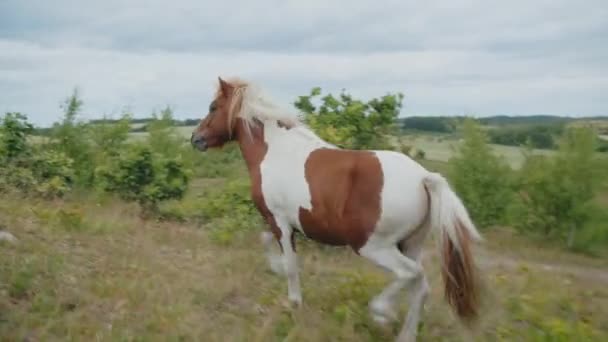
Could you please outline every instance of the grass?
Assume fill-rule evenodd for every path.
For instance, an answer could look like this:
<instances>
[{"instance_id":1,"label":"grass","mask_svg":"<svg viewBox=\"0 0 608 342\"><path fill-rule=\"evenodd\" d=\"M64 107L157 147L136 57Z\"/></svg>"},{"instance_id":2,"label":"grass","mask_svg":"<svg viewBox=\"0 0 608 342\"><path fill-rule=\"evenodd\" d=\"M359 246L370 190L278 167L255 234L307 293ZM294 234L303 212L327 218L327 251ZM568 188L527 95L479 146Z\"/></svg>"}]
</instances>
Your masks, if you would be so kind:
<instances>
[{"instance_id":1,"label":"grass","mask_svg":"<svg viewBox=\"0 0 608 342\"><path fill-rule=\"evenodd\" d=\"M452 138L440 135L424 134L417 134L410 136L405 136L401 137L401 141L406 144L410 145L417 149L421 149L426 153L425 158L431 160L436 161L447 162L454 154L454 149L460 142ZM508 162L510 166L516 169L520 167L524 161L524 156L520 147L509 146L493 144L489 144L496 154L503 157ZM551 154L555 151L549 150L535 149L532 153L545 154Z\"/></svg>"},{"instance_id":2,"label":"grass","mask_svg":"<svg viewBox=\"0 0 608 342\"><path fill-rule=\"evenodd\" d=\"M20 239L17 244L0 243L0 341L34 340L165 341L392 341L402 322L383 328L372 323L367 311L367 303L390 280L388 275L348 249L323 247L302 239L297 241L305 306L298 309L288 308L286 280L269 272L257 234L262 228L259 218L253 218L240 201L249 194L243 164L234 160L229 146L222 152L208 153L184 200L163 205L166 216L178 221L141 220L136 207L114 199L86 194L62 201L48 202L7 196L0 198L0 225ZM443 297L434 241L427 241L425 266L431 285L431 292L420 329L420 341L608 341L608 260L572 254L546 243L523 238L506 228L483 232L487 242L476 253L484 280L485 300L481 323L469 334L453 316ZM428 153L421 163L433 170L444 171L451 141L418 136L414 142ZM406 292L400 305L401 320L407 309ZM515 165L514 148L507 147L504 151ZM193 127L184 127L179 130L188 136Z\"/></svg>"},{"instance_id":3,"label":"grass","mask_svg":"<svg viewBox=\"0 0 608 342\"><path fill-rule=\"evenodd\" d=\"M212 238L212 223L202 224L141 221L135 207L110 199L81 198L71 201L51 203L2 198L0 202L0 214L6 227L18 237L19 244L0 244L0 340L105 340L146 341L150 340L261 341L316 341L337 340L360 341L391 341L401 324L381 328L372 323L367 314L367 303L390 279L382 271L348 250L341 248L324 248L303 240L298 241L304 302L301 309L290 309L286 304L286 280L268 271L257 233L261 229L256 220L248 230L220 244ZM477 253L488 290L484 318L473 335L473 340L601 341L608 339L608 284L559 270L545 270L537 265L551 261L599 272L606 264L556 250L542 249L504 233L486 233L487 245ZM469 341L469 337L452 315L443 299L433 240L427 242L426 266L432 289L421 330L421 341ZM408 307L405 300L400 306L402 316Z\"/></svg>"}]
</instances>

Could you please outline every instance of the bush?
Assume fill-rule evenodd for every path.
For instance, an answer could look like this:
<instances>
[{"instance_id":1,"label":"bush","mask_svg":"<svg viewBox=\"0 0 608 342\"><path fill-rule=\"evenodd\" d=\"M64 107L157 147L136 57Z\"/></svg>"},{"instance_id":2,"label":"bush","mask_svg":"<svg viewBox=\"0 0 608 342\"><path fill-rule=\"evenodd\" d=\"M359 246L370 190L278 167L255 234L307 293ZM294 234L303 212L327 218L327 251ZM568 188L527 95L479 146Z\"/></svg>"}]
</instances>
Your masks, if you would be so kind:
<instances>
[{"instance_id":1,"label":"bush","mask_svg":"<svg viewBox=\"0 0 608 342\"><path fill-rule=\"evenodd\" d=\"M522 231L538 233L543 236L560 240L572 248L584 249L590 236L606 236L598 230L606 230L605 223L598 223L598 217L604 213L597 209L594 200L602 183L606 177L606 167L596 153L595 132L586 128L570 128L564 134L557 154L552 157L527 155L518 180L520 202L513 207L513 224ZM584 230L584 237L576 233Z\"/></svg>"},{"instance_id":2,"label":"bush","mask_svg":"<svg viewBox=\"0 0 608 342\"><path fill-rule=\"evenodd\" d=\"M224 186L205 194L205 198L202 203L201 212L208 220L229 216L234 216L243 217L251 219L259 214L251 199L249 179L238 179L228 183ZM244 224L250 224L245 220Z\"/></svg>"},{"instance_id":3,"label":"bush","mask_svg":"<svg viewBox=\"0 0 608 342\"><path fill-rule=\"evenodd\" d=\"M401 142L399 148L401 153L402 153L408 156L411 156L411 152L413 148L413 146L405 143Z\"/></svg>"},{"instance_id":4,"label":"bush","mask_svg":"<svg viewBox=\"0 0 608 342\"><path fill-rule=\"evenodd\" d=\"M419 149L416 151L415 158L421 160L425 159L426 155L425 151L421 149Z\"/></svg>"},{"instance_id":5,"label":"bush","mask_svg":"<svg viewBox=\"0 0 608 342\"><path fill-rule=\"evenodd\" d=\"M512 198L512 184L511 175L512 171L505 161L493 154L487 143L487 138L476 122L470 119L464 121L463 136L464 140L454 157L448 161L449 171L449 177L456 191L462 198L472 217L480 226L484 226L502 223L506 216L505 212Z\"/></svg>"},{"instance_id":6,"label":"bush","mask_svg":"<svg viewBox=\"0 0 608 342\"><path fill-rule=\"evenodd\" d=\"M62 121L54 124L49 133L50 142L47 147L70 158L73 162L74 168L75 182L83 187L87 187L93 184L94 163L93 156L93 148L90 137L90 126L79 120L78 116L81 110L83 103L79 96L78 91L74 90L73 94L65 100L63 107L64 111Z\"/></svg>"},{"instance_id":7,"label":"bush","mask_svg":"<svg viewBox=\"0 0 608 342\"><path fill-rule=\"evenodd\" d=\"M30 152L27 142L27 138L33 131L33 127L27 120L26 116L17 112L10 112L5 114L5 115L0 122L0 155L3 164L10 162L15 158L27 156Z\"/></svg>"},{"instance_id":8,"label":"bush","mask_svg":"<svg viewBox=\"0 0 608 342\"><path fill-rule=\"evenodd\" d=\"M176 159L167 158L157 153L152 152L150 148L144 145L138 144L130 146L125 153L110 159L109 165L98 167L96 173L101 186L105 191L118 194L124 200L137 202L145 214L157 213L158 203L165 200L182 198L189 182L189 176L180 162Z\"/></svg>"},{"instance_id":9,"label":"bush","mask_svg":"<svg viewBox=\"0 0 608 342\"><path fill-rule=\"evenodd\" d=\"M41 151L36 153L32 160L32 171L37 182L35 192L43 197L62 197L72 189L75 177L72 159L60 152L56 151Z\"/></svg>"},{"instance_id":10,"label":"bush","mask_svg":"<svg viewBox=\"0 0 608 342\"><path fill-rule=\"evenodd\" d=\"M74 178L72 159L61 152L32 147L28 142L28 137L33 131L32 125L28 123L26 116L19 113L7 113L1 122L0 131L0 157L2 164L0 168L0 191L5 192L17 191L26 195L31 194L47 198L64 196L71 188Z\"/></svg>"}]
</instances>

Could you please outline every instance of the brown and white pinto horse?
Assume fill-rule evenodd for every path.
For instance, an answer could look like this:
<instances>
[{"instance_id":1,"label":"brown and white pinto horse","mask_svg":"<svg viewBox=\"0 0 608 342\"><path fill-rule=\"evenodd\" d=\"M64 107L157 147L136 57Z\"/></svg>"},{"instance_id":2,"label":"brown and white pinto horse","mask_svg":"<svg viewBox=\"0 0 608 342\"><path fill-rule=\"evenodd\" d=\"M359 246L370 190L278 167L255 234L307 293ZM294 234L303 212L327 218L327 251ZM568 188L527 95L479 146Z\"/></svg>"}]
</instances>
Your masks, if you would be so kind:
<instances>
[{"instance_id":1,"label":"brown and white pinto horse","mask_svg":"<svg viewBox=\"0 0 608 342\"><path fill-rule=\"evenodd\" d=\"M295 116L277 107L253 84L238 80L223 81L220 77L218 91L210 105L209 112L192 134L191 143L201 151L221 146L232 139L238 141L251 178L253 201L272 232L261 233L273 270L287 274L289 300L299 305L302 300L293 234L297 230L307 237L324 244L349 246L358 254L394 273L395 279L369 303L373 319L381 323L396 319L394 304L400 291L407 286L410 292L410 305L405 323L398 340L415 341L417 327L429 287L420 261L423 242L431 228L438 232L441 259L446 298L461 318L471 319L477 316L478 292L471 251L471 242L482 240L464 206L442 176L428 171L404 154L391 151L360 151L340 149L320 139ZM273 235L278 242L283 255L271 253Z\"/></svg>"}]
</instances>

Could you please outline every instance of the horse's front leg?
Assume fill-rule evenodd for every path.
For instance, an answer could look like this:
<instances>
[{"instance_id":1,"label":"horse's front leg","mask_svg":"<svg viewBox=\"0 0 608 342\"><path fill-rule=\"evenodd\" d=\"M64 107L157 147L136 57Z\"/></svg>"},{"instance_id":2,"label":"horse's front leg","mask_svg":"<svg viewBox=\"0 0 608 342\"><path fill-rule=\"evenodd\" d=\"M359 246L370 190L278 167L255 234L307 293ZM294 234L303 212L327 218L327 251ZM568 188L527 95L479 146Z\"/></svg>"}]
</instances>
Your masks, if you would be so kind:
<instances>
[{"instance_id":1,"label":"horse's front leg","mask_svg":"<svg viewBox=\"0 0 608 342\"><path fill-rule=\"evenodd\" d=\"M263 231L260 236L262 243L264 247L264 251L271 271L278 275L285 275L285 270L284 257L275 250L279 247L276 245L277 241L272 233L267 231Z\"/></svg>"},{"instance_id":2,"label":"horse's front leg","mask_svg":"<svg viewBox=\"0 0 608 342\"><path fill-rule=\"evenodd\" d=\"M277 218L276 223L281 232L281 235L279 241L282 248L283 254L284 267L288 282L288 297L289 301L299 306L302 304L302 297L299 277L299 273L295 248L294 234L293 230L286 220Z\"/></svg>"}]
</instances>

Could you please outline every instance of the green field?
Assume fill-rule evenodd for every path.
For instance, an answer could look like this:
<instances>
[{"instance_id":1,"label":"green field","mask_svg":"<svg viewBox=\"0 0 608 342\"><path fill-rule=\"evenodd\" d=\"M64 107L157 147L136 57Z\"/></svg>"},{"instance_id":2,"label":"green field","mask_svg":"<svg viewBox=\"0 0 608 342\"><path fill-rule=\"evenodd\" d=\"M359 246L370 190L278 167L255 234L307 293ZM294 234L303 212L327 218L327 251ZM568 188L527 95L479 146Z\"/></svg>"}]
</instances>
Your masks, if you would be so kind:
<instances>
[{"instance_id":1,"label":"green field","mask_svg":"<svg viewBox=\"0 0 608 342\"><path fill-rule=\"evenodd\" d=\"M425 152L425 158L431 160L446 162L454 155L455 148L461 143L457 140L429 134L419 134L412 137L405 136L401 138L401 141ZM509 164L512 168L519 168L524 160L524 155L522 152L522 148L502 145L490 144L491 147L497 155L502 156ZM554 151L548 150L535 149L532 153L539 154L550 154Z\"/></svg>"},{"instance_id":2,"label":"green field","mask_svg":"<svg viewBox=\"0 0 608 342\"><path fill-rule=\"evenodd\" d=\"M388 275L347 249L323 247L298 238L304 305L298 309L289 308L286 302L286 280L269 272L257 234L264 228L257 219L249 222L245 231L231 231L229 216L207 221L161 222L140 219L136 206L111 198L90 193L52 202L3 197L0 201L0 215L3 227L17 235L19 243L0 243L0 336L7 341L40 340L154 341L158 340L203 341L391 341L401 324L383 328L373 324L367 312L367 301L389 281ZM432 289L420 329L420 341L472 341L603 341L608 337L608 261L570 254L550 245L521 238L504 228L484 233L486 242L475 251L485 284L485 304L481 322L472 333L460 326L443 299L434 240L427 241L425 263ZM196 179L185 199L167 207L190 213L213 198L199 196L236 180L247 181L241 164L215 165L221 170L238 169L234 176ZM433 169L444 167L441 162L429 161L424 164ZM403 315L408 306L404 293L400 308Z\"/></svg>"},{"instance_id":3,"label":"green field","mask_svg":"<svg viewBox=\"0 0 608 342\"><path fill-rule=\"evenodd\" d=\"M367 302L387 284L391 276L346 248L329 248L298 237L297 241L304 305L294 309L287 304L287 280L270 272L258 234L266 228L257 213L251 213L247 172L233 144L224 149L200 154L188 148L179 152L195 161L191 182L184 198L163 203L160 217L143 217L138 206L94 189L76 191L61 199L47 200L23 196L19 193L4 193L0 200L0 230L11 232L19 240L15 243L0 241L0 341L392 341L400 329L408 304L405 290L399 304L401 320L387 327L375 325L368 313ZM608 341L608 257L600 253L595 257L567 251L555 242L518 234L509 227L481 227L485 240L474 252L483 282L483 308L480 322L470 331L461 326L444 300L435 239L426 241L424 264L432 288L419 328L421 341ZM444 173L459 141L447 135L407 133L393 140L425 151L425 158L419 162L429 169ZM519 168L523 159L521 148L491 145L514 168ZM178 132L186 144L194 127L178 127ZM608 206L608 188L604 188L597 199L601 205ZM143 140L148 133L130 133L130 140ZM549 150L535 150L534 153L556 153Z\"/></svg>"}]
</instances>

